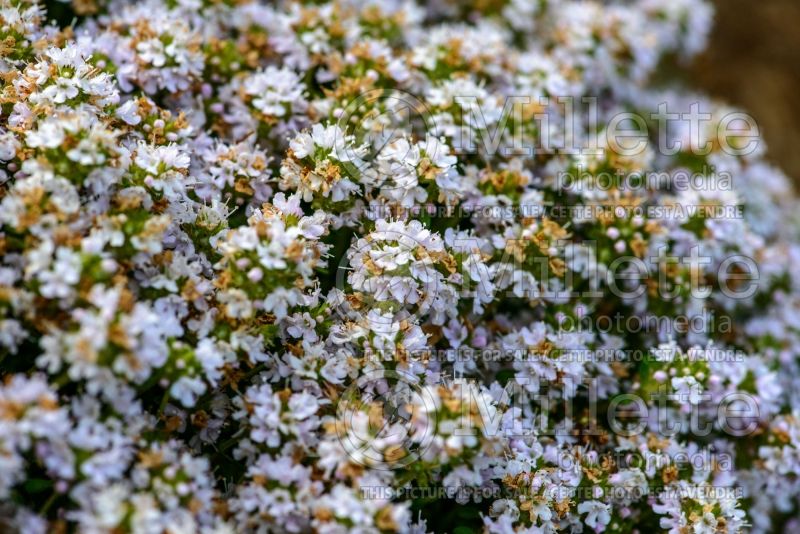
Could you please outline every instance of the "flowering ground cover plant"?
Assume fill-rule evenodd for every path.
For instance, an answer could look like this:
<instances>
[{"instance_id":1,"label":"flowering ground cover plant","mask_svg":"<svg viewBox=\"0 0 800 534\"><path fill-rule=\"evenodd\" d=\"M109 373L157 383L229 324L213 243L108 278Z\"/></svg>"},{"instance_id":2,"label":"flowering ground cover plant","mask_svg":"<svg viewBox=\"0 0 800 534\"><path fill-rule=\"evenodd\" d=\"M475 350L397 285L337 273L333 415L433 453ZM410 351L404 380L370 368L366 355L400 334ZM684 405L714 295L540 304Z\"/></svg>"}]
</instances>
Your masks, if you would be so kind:
<instances>
[{"instance_id":1,"label":"flowering ground cover plant","mask_svg":"<svg viewBox=\"0 0 800 534\"><path fill-rule=\"evenodd\" d=\"M652 79L661 61L687 58L703 48L712 13L704 0L579 1L575 0L266 2L185 0L47 2L66 24L52 24L44 4L28 0L0 0L0 526L2 532L168 533L293 532L789 532L800 530L800 220L787 178L765 162L754 123L743 113Z\"/></svg>"}]
</instances>

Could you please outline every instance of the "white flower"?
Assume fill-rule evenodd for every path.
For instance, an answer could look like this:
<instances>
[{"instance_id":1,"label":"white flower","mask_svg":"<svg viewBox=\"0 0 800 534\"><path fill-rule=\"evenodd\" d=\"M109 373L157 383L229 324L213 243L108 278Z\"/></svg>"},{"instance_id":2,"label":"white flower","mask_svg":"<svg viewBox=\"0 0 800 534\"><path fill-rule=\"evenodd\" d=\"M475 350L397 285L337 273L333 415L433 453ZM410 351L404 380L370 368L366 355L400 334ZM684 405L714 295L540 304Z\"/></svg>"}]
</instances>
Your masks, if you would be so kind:
<instances>
[{"instance_id":1,"label":"white flower","mask_svg":"<svg viewBox=\"0 0 800 534\"><path fill-rule=\"evenodd\" d=\"M301 159L305 158L314 153L315 146L314 139L307 133L304 132L299 134L290 143L290 147L294 153L295 156Z\"/></svg>"},{"instance_id":2,"label":"white flower","mask_svg":"<svg viewBox=\"0 0 800 534\"><path fill-rule=\"evenodd\" d=\"M142 41L137 44L137 50L142 60L153 65L155 67L160 67L164 66L167 60L167 57L163 43L157 38L152 38L147 40Z\"/></svg>"},{"instance_id":3,"label":"white flower","mask_svg":"<svg viewBox=\"0 0 800 534\"><path fill-rule=\"evenodd\" d=\"M693 405L699 404L703 399L703 388L693 376L687 376L683 377L672 377L671 384L676 393L679 402L687 402Z\"/></svg>"},{"instance_id":4,"label":"white flower","mask_svg":"<svg viewBox=\"0 0 800 534\"><path fill-rule=\"evenodd\" d=\"M589 527L597 531L601 531L609 523L611 518L609 510L610 506L599 501L584 501L578 504L577 510L579 514L588 514L584 520Z\"/></svg>"},{"instance_id":5,"label":"white flower","mask_svg":"<svg viewBox=\"0 0 800 534\"><path fill-rule=\"evenodd\" d=\"M181 376L171 387L170 392L173 398L177 399L183 406L190 407L194 406L198 398L206 391L206 387L202 380L195 377Z\"/></svg>"},{"instance_id":6,"label":"white flower","mask_svg":"<svg viewBox=\"0 0 800 534\"><path fill-rule=\"evenodd\" d=\"M136 125L141 122L141 118L138 113L139 109L136 101L132 99L127 101L116 110L115 114L126 123L130 125Z\"/></svg>"},{"instance_id":7,"label":"white flower","mask_svg":"<svg viewBox=\"0 0 800 534\"><path fill-rule=\"evenodd\" d=\"M54 148L61 145L65 137L65 133L58 121L50 120L40 124L38 130L28 132L26 138L28 146L35 148L39 147L46 148Z\"/></svg>"}]
</instances>

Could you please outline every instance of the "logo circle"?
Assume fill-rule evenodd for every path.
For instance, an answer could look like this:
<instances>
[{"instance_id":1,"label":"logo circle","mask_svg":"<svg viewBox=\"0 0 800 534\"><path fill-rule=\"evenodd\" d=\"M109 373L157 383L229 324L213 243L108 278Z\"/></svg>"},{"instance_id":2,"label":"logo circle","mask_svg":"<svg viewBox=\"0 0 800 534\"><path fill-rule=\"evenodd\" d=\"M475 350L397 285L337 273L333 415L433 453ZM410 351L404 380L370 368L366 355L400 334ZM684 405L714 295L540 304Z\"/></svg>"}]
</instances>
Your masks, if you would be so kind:
<instances>
[{"instance_id":1,"label":"logo circle","mask_svg":"<svg viewBox=\"0 0 800 534\"><path fill-rule=\"evenodd\" d=\"M351 178L360 181L366 175L375 185L385 191L400 189L405 187L398 177L397 166L381 164L381 156L387 148L393 151L393 159L402 161L416 149L414 142L418 140L425 140L429 132L435 131L433 117L426 104L418 97L408 92L398 89L387 89L377 88L361 94L346 105L337 122L338 130L342 135L353 136L355 143L344 143L345 147L344 152L353 165L345 169ZM431 160L435 160L438 149L438 143L433 143L431 147L432 153L426 154ZM366 147L366 155L361 151Z\"/></svg>"},{"instance_id":2,"label":"logo circle","mask_svg":"<svg viewBox=\"0 0 800 534\"><path fill-rule=\"evenodd\" d=\"M335 287L345 295L353 297L346 305L333 307L342 318L359 321L366 320L372 330L380 334L400 320L421 320L431 309L439 296L445 294L449 289L445 276L437 270L437 264L426 244L411 233L396 229L382 230L383 237L375 238L371 233L365 238L354 242L341 257L336 269ZM407 262L392 269L380 269L385 259L388 263L395 256L405 256ZM422 259L415 257L422 254Z\"/></svg>"},{"instance_id":3,"label":"logo circle","mask_svg":"<svg viewBox=\"0 0 800 534\"><path fill-rule=\"evenodd\" d=\"M356 463L373 469L388 470L403 468L423 457L434 439L436 404L432 393L421 385L418 378L408 373L389 370L375 370L362 375L341 394L337 406L337 435L348 456Z\"/></svg>"}]
</instances>

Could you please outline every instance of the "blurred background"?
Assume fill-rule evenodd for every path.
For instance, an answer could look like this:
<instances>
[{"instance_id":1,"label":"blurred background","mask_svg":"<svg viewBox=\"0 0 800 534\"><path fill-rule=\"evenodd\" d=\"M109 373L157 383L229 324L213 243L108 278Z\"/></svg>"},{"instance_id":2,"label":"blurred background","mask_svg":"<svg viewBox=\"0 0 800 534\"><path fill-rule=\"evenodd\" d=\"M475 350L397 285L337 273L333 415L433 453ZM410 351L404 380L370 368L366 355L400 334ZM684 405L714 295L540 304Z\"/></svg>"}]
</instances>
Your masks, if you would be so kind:
<instances>
[{"instance_id":1,"label":"blurred background","mask_svg":"<svg viewBox=\"0 0 800 534\"><path fill-rule=\"evenodd\" d=\"M748 113L757 120L768 149L768 159L781 168L794 181L796 189L800 190L800 101L794 96L800 89L800 0L712 0L716 8L716 17L707 50L694 61L690 67L671 65L663 74L669 77L682 77L689 88L703 91ZM74 20L75 12L62 0L45 0L49 15L63 26Z\"/></svg>"},{"instance_id":2,"label":"blurred background","mask_svg":"<svg viewBox=\"0 0 800 534\"><path fill-rule=\"evenodd\" d=\"M796 189L800 190L800 101L800 3L796 0L715 0L716 17L707 51L696 59L686 74L688 85L736 106L752 115L758 123L767 147L768 159L780 167L793 180Z\"/></svg>"}]
</instances>

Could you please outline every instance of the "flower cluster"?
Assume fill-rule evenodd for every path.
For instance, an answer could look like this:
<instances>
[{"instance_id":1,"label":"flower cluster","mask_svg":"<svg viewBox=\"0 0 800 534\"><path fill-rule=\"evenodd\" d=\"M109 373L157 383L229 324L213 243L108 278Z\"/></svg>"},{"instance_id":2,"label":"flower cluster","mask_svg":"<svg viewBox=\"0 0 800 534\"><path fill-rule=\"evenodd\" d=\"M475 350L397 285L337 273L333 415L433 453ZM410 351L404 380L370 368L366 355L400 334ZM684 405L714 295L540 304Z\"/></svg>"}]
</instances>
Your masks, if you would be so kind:
<instances>
[{"instance_id":1,"label":"flower cluster","mask_svg":"<svg viewBox=\"0 0 800 534\"><path fill-rule=\"evenodd\" d=\"M31 533L433 532L669 532L673 534L779 530L800 512L800 223L788 180L740 135L721 143L718 135L740 114L714 101L699 102L709 118L701 128L678 126L648 137L634 154L609 137L621 113L693 109L699 98L650 82L660 62L688 57L702 49L713 13L705 0L306 1L98 0L47 2L66 22L60 27L37 0L0 1L0 531ZM660 180L635 189L605 177L660 175ZM565 101L595 103L591 114L579 114ZM686 187L679 177L688 170L701 176ZM450 496L424 497L439 488Z\"/></svg>"}]
</instances>

